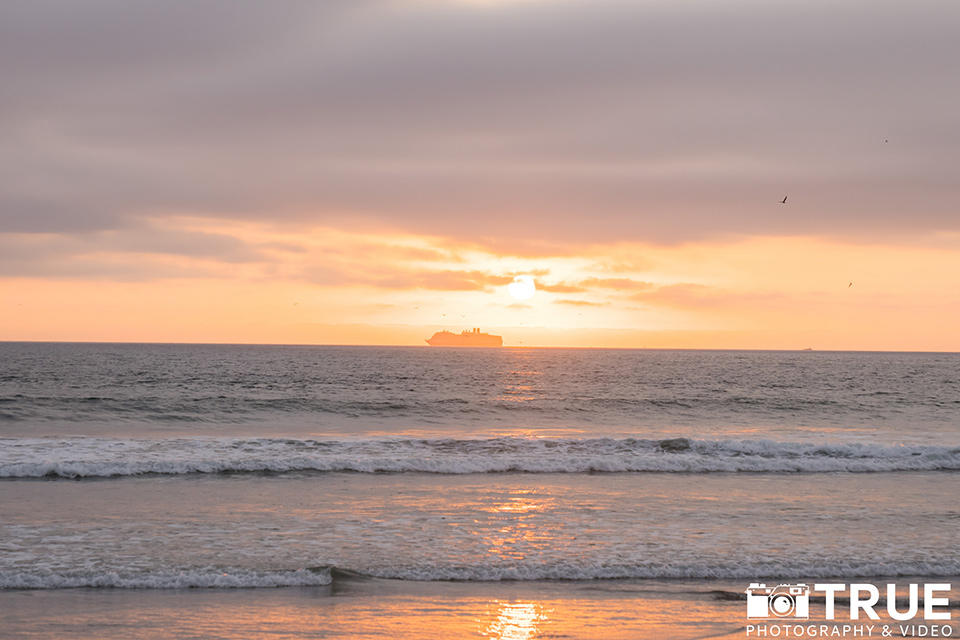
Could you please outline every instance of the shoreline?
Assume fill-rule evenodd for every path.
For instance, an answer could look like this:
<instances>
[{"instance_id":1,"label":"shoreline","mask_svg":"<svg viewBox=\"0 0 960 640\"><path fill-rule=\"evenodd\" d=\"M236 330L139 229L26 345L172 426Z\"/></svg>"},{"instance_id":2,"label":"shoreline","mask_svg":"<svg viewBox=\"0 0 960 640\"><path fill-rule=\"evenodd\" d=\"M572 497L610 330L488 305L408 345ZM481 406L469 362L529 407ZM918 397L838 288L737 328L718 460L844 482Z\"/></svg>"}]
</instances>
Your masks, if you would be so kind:
<instances>
[{"instance_id":1,"label":"shoreline","mask_svg":"<svg viewBox=\"0 0 960 640\"><path fill-rule=\"evenodd\" d=\"M337 571L332 584L319 587L144 589L88 588L0 591L0 622L10 640L44 637L109 640L133 637L168 638L214 637L228 639L268 636L272 638L536 638L593 638L610 640L746 638L749 624L842 627L848 620L825 621L822 599L811 599L809 620L777 619L758 622L746 619L746 597L737 597L748 585L743 581L696 579L670 580L635 579L500 581L415 581L373 578ZM960 578L914 578L877 578L860 582L882 585L890 581L905 589L909 583L948 582L956 588ZM898 624L884 618L877 624ZM845 600L837 599L838 607L845 608ZM950 601L957 603L955 590Z\"/></svg>"}]
</instances>

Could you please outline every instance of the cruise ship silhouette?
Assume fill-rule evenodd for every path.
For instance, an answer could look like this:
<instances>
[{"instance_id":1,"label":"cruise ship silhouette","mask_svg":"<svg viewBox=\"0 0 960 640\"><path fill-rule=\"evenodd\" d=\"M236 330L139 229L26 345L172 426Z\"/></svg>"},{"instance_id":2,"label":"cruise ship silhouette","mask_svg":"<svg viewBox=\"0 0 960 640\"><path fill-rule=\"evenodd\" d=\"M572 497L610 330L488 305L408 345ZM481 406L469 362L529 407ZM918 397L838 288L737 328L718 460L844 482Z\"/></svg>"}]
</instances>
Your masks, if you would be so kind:
<instances>
[{"instance_id":1,"label":"cruise ship silhouette","mask_svg":"<svg viewBox=\"0 0 960 640\"><path fill-rule=\"evenodd\" d=\"M458 334L447 331L441 331L434 334L431 338L426 340L429 345L434 346L480 347L502 347L502 337L497 335L493 335L486 333L481 333L479 328L475 328L471 330L465 330Z\"/></svg>"}]
</instances>

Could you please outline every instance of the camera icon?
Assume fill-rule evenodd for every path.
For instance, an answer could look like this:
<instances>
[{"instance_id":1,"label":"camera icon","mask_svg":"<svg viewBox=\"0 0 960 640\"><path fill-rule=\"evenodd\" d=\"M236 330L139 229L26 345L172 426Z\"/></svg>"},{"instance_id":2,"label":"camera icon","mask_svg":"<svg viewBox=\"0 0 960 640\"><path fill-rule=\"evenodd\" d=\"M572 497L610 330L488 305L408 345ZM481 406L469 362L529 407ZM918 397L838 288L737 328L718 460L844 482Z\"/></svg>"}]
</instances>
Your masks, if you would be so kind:
<instances>
[{"instance_id":1,"label":"camera icon","mask_svg":"<svg viewBox=\"0 0 960 640\"><path fill-rule=\"evenodd\" d=\"M762 583L751 583L746 591L747 599L747 619L786 618L809 619L809 594L810 588L805 584L780 584L775 587L768 587Z\"/></svg>"}]
</instances>

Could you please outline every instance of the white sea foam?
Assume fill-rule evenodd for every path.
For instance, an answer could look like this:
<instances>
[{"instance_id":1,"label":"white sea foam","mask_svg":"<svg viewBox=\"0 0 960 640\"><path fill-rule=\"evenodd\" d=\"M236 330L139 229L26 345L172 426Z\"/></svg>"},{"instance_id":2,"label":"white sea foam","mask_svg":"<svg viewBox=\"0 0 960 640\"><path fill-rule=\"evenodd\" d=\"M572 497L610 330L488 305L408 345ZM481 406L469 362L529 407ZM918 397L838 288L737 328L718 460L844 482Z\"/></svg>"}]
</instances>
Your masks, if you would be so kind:
<instances>
[{"instance_id":1,"label":"white sea foam","mask_svg":"<svg viewBox=\"0 0 960 640\"><path fill-rule=\"evenodd\" d=\"M740 579L748 580L763 579L816 579L843 576L848 578L914 576L936 577L960 575L960 562L847 563L837 558L827 562L795 563L776 563L742 562L725 566L660 564L650 565L546 565L496 566L486 564L471 566L437 567L387 568L369 571L367 575L383 578L423 581L587 580L600 579Z\"/></svg>"},{"instance_id":2,"label":"white sea foam","mask_svg":"<svg viewBox=\"0 0 960 640\"><path fill-rule=\"evenodd\" d=\"M345 471L367 473L416 472L446 474L520 472L535 473L645 472L706 473L716 472L805 473L834 472L876 472L960 470L960 446L896 446L849 443L818 444L764 440L703 440L680 438L670 440L597 438L590 439L505 437L482 439L430 439L298 440L274 438L217 438L121 439L76 437L72 438L0 438L0 478L63 477L76 478L168 474L314 471L319 472Z\"/></svg>"},{"instance_id":3,"label":"white sea foam","mask_svg":"<svg viewBox=\"0 0 960 640\"><path fill-rule=\"evenodd\" d=\"M0 589L124 588L129 589L238 588L265 588L295 586L325 586L337 580L368 577L417 581L453 581L476 582L505 581L629 579L816 579L843 576L847 578L915 576L938 577L960 575L960 562L917 562L854 564L832 561L819 563L800 564L741 563L726 566L706 565L609 565L605 564L496 566L488 563L464 566L383 567L358 573L347 570L335 574L330 568L281 571L226 570L210 568L158 571L118 571L57 573L49 571L0 573Z\"/></svg>"},{"instance_id":4,"label":"white sea foam","mask_svg":"<svg viewBox=\"0 0 960 640\"><path fill-rule=\"evenodd\" d=\"M58 573L49 571L0 573L0 589L52 589L85 587L153 589L207 588L242 588L331 585L332 579L329 569L303 569L283 571L256 571L245 569L220 569L208 567L179 570L149 571L119 571Z\"/></svg>"}]
</instances>

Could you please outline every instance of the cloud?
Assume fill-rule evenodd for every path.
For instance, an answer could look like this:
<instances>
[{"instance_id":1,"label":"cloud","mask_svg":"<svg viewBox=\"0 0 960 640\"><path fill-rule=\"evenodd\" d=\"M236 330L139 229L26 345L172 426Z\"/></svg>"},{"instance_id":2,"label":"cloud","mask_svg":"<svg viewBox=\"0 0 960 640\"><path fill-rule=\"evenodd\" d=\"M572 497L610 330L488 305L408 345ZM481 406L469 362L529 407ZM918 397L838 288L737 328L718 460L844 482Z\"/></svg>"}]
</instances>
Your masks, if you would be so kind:
<instances>
[{"instance_id":1,"label":"cloud","mask_svg":"<svg viewBox=\"0 0 960 640\"><path fill-rule=\"evenodd\" d=\"M144 282L167 278L204 278L221 276L223 272L219 265L211 263L201 263L175 256L154 254L114 253L107 254L79 246L72 239L63 237L45 238L26 238L0 235L0 277L114 281L119 282Z\"/></svg>"},{"instance_id":2,"label":"cloud","mask_svg":"<svg viewBox=\"0 0 960 640\"><path fill-rule=\"evenodd\" d=\"M637 281L629 278L589 278L580 282L580 286L585 289L598 288L607 288L619 290L648 290L656 287L653 283L641 281Z\"/></svg>"},{"instance_id":3,"label":"cloud","mask_svg":"<svg viewBox=\"0 0 960 640\"><path fill-rule=\"evenodd\" d=\"M553 301L554 304L558 304L574 306L604 306L609 303L600 303L583 300L567 299L558 299Z\"/></svg>"},{"instance_id":4,"label":"cloud","mask_svg":"<svg viewBox=\"0 0 960 640\"><path fill-rule=\"evenodd\" d=\"M577 293L585 291L582 286L563 283L552 284L537 282L536 287L538 291L554 293Z\"/></svg>"},{"instance_id":5,"label":"cloud","mask_svg":"<svg viewBox=\"0 0 960 640\"><path fill-rule=\"evenodd\" d=\"M385 288L415 288L445 291L489 291L492 287L505 285L511 282L513 278L508 276L499 276L477 271L463 271L445 270L443 271L399 274L391 278L381 279L376 282L377 286Z\"/></svg>"},{"instance_id":6,"label":"cloud","mask_svg":"<svg viewBox=\"0 0 960 640\"><path fill-rule=\"evenodd\" d=\"M88 277L127 280L148 280L161 277L207 277L222 272L223 266L265 262L270 260L267 252L279 250L290 251L297 247L270 244L261 246L224 234L182 229L164 229L145 224L138 227L80 233L0 233L0 276L81 278Z\"/></svg>"},{"instance_id":7,"label":"cloud","mask_svg":"<svg viewBox=\"0 0 960 640\"><path fill-rule=\"evenodd\" d=\"M954 80L960 73L953 26L960 21L960 5L950 0L846 2L643 3L609 0L483 5L441 2L279 0L271 3L165 2L43 0L0 5L0 70L5 80L0 119L0 232L81 233L124 229L134 220L186 214L344 228L387 227L514 251L624 241L675 243L753 234L903 238L903 231L958 229L960 145Z\"/></svg>"},{"instance_id":8,"label":"cloud","mask_svg":"<svg viewBox=\"0 0 960 640\"><path fill-rule=\"evenodd\" d=\"M634 280L627 278L602 278L590 277L574 283L561 282L552 284L537 281L536 285L538 290L553 293L580 293L598 289L608 289L647 290L653 288L653 284Z\"/></svg>"},{"instance_id":9,"label":"cloud","mask_svg":"<svg viewBox=\"0 0 960 640\"><path fill-rule=\"evenodd\" d=\"M417 270L399 265L387 266L380 264L372 264L365 268L321 266L312 266L305 269L304 276L309 282L324 286L364 285L384 289L424 289L440 291L490 291L493 287L507 285L513 280L513 276L503 276L475 270Z\"/></svg>"},{"instance_id":10,"label":"cloud","mask_svg":"<svg viewBox=\"0 0 960 640\"><path fill-rule=\"evenodd\" d=\"M736 308L759 303L768 303L780 297L774 294L755 293L747 294L731 292L723 288L693 283L678 283L659 287L652 290L634 294L630 299L658 306L674 307L682 309L729 308Z\"/></svg>"}]
</instances>

